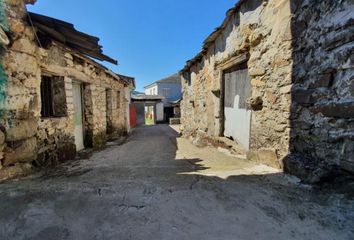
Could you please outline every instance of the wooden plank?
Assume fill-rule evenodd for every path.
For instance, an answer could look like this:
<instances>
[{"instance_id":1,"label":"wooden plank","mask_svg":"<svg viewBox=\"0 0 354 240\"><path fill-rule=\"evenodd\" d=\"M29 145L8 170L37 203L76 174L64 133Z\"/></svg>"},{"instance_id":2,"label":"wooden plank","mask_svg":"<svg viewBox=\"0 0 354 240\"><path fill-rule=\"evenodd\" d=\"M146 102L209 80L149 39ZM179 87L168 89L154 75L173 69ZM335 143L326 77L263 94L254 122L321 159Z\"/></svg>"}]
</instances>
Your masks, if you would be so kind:
<instances>
[{"instance_id":1,"label":"wooden plank","mask_svg":"<svg viewBox=\"0 0 354 240\"><path fill-rule=\"evenodd\" d=\"M72 38L77 40L80 41L88 42L93 45L98 46L98 43L99 39L86 34L81 33L75 30L76 29L71 29L59 26L58 29L61 32L65 35L72 37Z\"/></svg>"},{"instance_id":2,"label":"wooden plank","mask_svg":"<svg viewBox=\"0 0 354 240\"><path fill-rule=\"evenodd\" d=\"M36 23L35 26L43 33L47 35L48 35L55 40L60 41L58 42L66 43L66 39L64 35L55 30L51 28L46 26L39 23Z\"/></svg>"},{"instance_id":3,"label":"wooden plank","mask_svg":"<svg viewBox=\"0 0 354 240\"><path fill-rule=\"evenodd\" d=\"M84 50L82 52L83 54L87 54L89 56L100 60L109 62L116 65L118 64L118 61L107 56L101 53L96 52L92 51ZM81 52L80 49L77 49L77 50Z\"/></svg>"},{"instance_id":4,"label":"wooden plank","mask_svg":"<svg viewBox=\"0 0 354 240\"><path fill-rule=\"evenodd\" d=\"M30 12L28 12L29 15L32 21L40 22L41 23L47 25L52 25L50 26L57 25L62 25L64 26L73 28L74 26L73 24L63 21L46 16Z\"/></svg>"}]
</instances>

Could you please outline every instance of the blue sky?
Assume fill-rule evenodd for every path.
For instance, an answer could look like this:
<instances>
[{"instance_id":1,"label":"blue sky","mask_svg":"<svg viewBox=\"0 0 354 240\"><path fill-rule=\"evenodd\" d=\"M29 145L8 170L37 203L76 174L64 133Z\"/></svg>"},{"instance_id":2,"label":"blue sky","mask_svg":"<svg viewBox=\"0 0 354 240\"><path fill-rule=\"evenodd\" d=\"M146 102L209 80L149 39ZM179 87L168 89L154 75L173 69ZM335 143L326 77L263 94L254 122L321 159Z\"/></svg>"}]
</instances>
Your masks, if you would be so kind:
<instances>
[{"instance_id":1,"label":"blue sky","mask_svg":"<svg viewBox=\"0 0 354 240\"><path fill-rule=\"evenodd\" d=\"M77 29L100 38L104 53L120 61L118 66L107 63L103 64L118 73L135 77L137 84L137 90L143 90L143 86L179 71L184 65L185 61L193 57L200 49L203 41L223 20L228 9L234 6L237 0L62 0L58 1L50 0L38 0L36 5L27 7L31 11L73 23Z\"/></svg>"}]
</instances>

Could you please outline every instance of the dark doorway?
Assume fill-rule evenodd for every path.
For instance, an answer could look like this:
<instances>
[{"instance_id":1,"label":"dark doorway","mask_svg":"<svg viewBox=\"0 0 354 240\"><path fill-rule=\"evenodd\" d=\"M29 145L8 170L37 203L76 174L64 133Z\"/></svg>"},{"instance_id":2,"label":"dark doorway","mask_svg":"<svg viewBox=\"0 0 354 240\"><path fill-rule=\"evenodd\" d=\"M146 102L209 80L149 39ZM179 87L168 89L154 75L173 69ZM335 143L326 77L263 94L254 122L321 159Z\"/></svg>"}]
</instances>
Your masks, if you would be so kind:
<instances>
[{"instance_id":1,"label":"dark doorway","mask_svg":"<svg viewBox=\"0 0 354 240\"><path fill-rule=\"evenodd\" d=\"M171 120L169 119L174 117L174 107L165 107L164 110L165 117L165 121L168 122L170 121Z\"/></svg>"}]
</instances>

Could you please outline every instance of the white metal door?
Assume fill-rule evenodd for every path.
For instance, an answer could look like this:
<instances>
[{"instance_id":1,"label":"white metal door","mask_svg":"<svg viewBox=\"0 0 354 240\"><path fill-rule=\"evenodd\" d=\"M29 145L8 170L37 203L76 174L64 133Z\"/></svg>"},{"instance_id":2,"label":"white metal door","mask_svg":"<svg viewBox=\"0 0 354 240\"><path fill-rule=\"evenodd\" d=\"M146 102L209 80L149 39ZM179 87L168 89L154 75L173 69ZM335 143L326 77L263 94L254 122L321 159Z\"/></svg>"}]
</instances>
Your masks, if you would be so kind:
<instances>
[{"instance_id":1,"label":"white metal door","mask_svg":"<svg viewBox=\"0 0 354 240\"><path fill-rule=\"evenodd\" d=\"M248 150L250 146L250 136L251 118L252 110L247 109L246 100L250 96L251 90L250 80L249 79L247 66L246 64L242 64L225 71L224 74L224 87L225 92L224 99L224 114L225 120L224 125L225 129L224 136L231 137L239 143L243 147Z\"/></svg>"},{"instance_id":2,"label":"white metal door","mask_svg":"<svg viewBox=\"0 0 354 240\"><path fill-rule=\"evenodd\" d=\"M84 149L84 143L83 122L83 118L82 99L81 84L75 83L73 83L73 91L74 111L74 116L75 136L75 143L77 151Z\"/></svg>"}]
</instances>

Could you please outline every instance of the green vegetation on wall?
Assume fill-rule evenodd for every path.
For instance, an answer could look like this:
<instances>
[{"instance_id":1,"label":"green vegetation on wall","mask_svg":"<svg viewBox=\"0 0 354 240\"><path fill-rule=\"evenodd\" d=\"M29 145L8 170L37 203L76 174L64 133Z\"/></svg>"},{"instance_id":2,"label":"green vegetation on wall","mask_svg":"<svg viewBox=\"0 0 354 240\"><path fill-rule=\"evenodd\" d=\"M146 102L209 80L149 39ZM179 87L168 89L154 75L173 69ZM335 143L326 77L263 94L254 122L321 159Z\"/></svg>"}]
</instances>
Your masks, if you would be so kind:
<instances>
[{"instance_id":1,"label":"green vegetation on wall","mask_svg":"<svg viewBox=\"0 0 354 240\"><path fill-rule=\"evenodd\" d=\"M5 7L4 0L0 0L0 25L4 31L8 32L9 30L9 26L7 20L7 18L5 12Z\"/></svg>"},{"instance_id":2,"label":"green vegetation on wall","mask_svg":"<svg viewBox=\"0 0 354 240\"><path fill-rule=\"evenodd\" d=\"M6 93L7 77L3 64L3 58L6 50L6 46L1 45L0 48L0 117L2 117L4 113L5 108L4 103L5 105ZM0 26L4 32L8 32L9 30L9 26L7 20L7 18L5 12L5 8L4 1L0 0Z\"/></svg>"}]
</instances>

